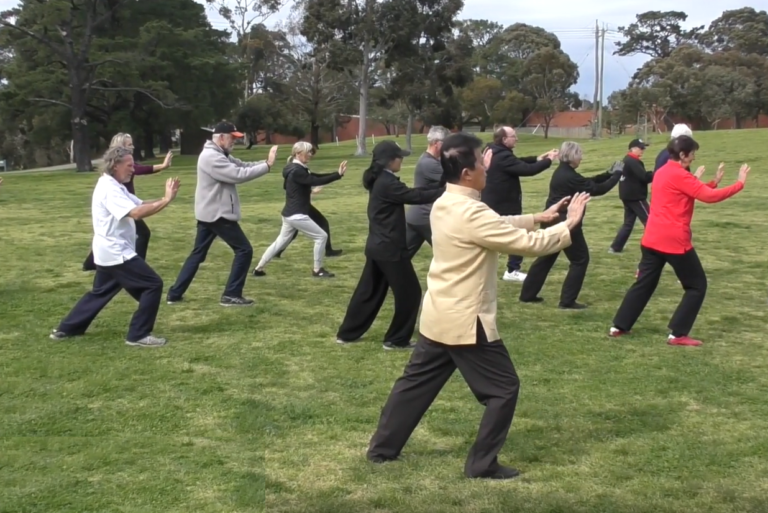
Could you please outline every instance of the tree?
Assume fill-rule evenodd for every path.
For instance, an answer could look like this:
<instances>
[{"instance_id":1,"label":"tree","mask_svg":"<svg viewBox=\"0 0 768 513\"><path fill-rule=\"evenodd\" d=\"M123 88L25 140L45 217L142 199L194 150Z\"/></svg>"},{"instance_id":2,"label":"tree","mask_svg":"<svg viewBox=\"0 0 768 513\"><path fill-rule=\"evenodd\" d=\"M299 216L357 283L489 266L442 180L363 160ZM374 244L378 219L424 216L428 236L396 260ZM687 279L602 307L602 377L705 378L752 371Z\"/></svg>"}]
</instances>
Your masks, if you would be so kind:
<instances>
[{"instance_id":1,"label":"tree","mask_svg":"<svg viewBox=\"0 0 768 513\"><path fill-rule=\"evenodd\" d=\"M579 74L577 65L561 50L549 47L534 53L526 62L524 86L534 100L536 109L544 118L544 134L547 139L550 123L556 114L566 109L569 101L573 101L573 95L569 89L578 81Z\"/></svg>"},{"instance_id":2,"label":"tree","mask_svg":"<svg viewBox=\"0 0 768 513\"><path fill-rule=\"evenodd\" d=\"M746 73L740 73L738 69L716 65L712 65L705 68L702 74L703 88L703 93L700 99L702 113L710 123L714 130L720 120L728 118L736 118L738 127L738 120L750 115L750 103L754 97L754 83Z\"/></svg>"},{"instance_id":3,"label":"tree","mask_svg":"<svg viewBox=\"0 0 768 513\"><path fill-rule=\"evenodd\" d=\"M768 57L768 14L765 10L757 12L753 7L745 7L740 9L724 11L722 15L712 22L702 39L707 48L714 52L725 52L734 51L745 55L752 54Z\"/></svg>"},{"instance_id":4,"label":"tree","mask_svg":"<svg viewBox=\"0 0 768 513\"><path fill-rule=\"evenodd\" d=\"M29 98L30 101L42 101L67 107L71 113L70 120L74 144L75 161L78 171L92 171L86 111L92 92L98 90L118 90L115 86L102 84L99 74L101 68L116 60L103 53L96 55L93 44L97 31L110 21L124 0L78 0L41 3L30 0L23 0L20 7L0 13L0 24L8 29L9 44L16 46L17 52L30 49L30 42L40 43L50 52L51 64L60 65L66 76L69 98ZM49 82L50 68L42 68L36 72L28 69L29 81L37 79Z\"/></svg>"},{"instance_id":5,"label":"tree","mask_svg":"<svg viewBox=\"0 0 768 513\"><path fill-rule=\"evenodd\" d=\"M480 125L481 132L485 131L486 127L493 123L492 119L500 113L495 106L502 101L503 95L502 83L497 79L480 76L462 90L461 95L462 107L465 115Z\"/></svg>"},{"instance_id":6,"label":"tree","mask_svg":"<svg viewBox=\"0 0 768 513\"><path fill-rule=\"evenodd\" d=\"M624 41L616 42L618 48L614 51L614 55L627 56L642 54L647 55L653 58L668 58L676 48L682 45L697 43L704 26L696 27L686 30L681 25L686 22L688 15L680 11L649 11L636 15L636 21L625 27L618 27L619 32L624 36Z\"/></svg>"}]
</instances>

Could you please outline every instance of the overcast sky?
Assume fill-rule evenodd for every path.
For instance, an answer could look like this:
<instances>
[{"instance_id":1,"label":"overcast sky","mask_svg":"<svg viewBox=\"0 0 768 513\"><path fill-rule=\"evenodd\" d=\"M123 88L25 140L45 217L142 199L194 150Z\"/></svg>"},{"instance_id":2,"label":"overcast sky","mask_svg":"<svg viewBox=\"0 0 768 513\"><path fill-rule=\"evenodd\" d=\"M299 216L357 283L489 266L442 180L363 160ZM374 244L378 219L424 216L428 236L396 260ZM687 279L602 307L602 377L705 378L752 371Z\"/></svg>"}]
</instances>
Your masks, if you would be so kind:
<instances>
[{"instance_id":1,"label":"overcast sky","mask_svg":"<svg viewBox=\"0 0 768 513\"><path fill-rule=\"evenodd\" d=\"M765 9L765 0L720 0L711 4L700 0L678 0L672 4L667 0L646 0L642 3L619 0L608 2L601 0L535 0L527 2L503 0L465 0L465 6L460 16L464 19L490 19L504 25L520 22L540 26L558 35L564 49L579 66L581 77L575 88L578 93L591 98L594 92L595 76L594 29L596 19L610 31L633 22L638 8L644 11L657 10L677 10L689 13L688 26L707 25L724 11L749 6L759 9ZM606 37L604 67L604 94L606 98L611 92L625 87L630 77L646 58L642 56L628 57L617 57L612 55L618 36L609 33ZM227 28L226 22L213 10L209 8L208 15L215 28ZM0 0L0 11L18 5L18 0ZM288 16L289 8L285 8L271 18L267 22L283 20ZM202 4L206 0L195 0Z\"/></svg>"}]
</instances>

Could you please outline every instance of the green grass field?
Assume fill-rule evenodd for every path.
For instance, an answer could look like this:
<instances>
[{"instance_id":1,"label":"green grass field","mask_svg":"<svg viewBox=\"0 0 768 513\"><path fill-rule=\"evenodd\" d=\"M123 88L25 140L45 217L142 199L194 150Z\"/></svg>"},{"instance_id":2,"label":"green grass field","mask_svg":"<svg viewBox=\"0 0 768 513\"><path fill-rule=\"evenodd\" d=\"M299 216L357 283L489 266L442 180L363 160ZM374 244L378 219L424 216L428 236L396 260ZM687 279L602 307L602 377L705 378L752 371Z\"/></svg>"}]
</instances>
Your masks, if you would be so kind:
<instances>
[{"instance_id":1,"label":"green grass field","mask_svg":"<svg viewBox=\"0 0 768 513\"><path fill-rule=\"evenodd\" d=\"M728 165L723 185L734 182L740 162L754 166L744 192L719 205L697 204L693 228L695 243L709 276L709 295L692 334L706 342L700 349L666 346L666 324L682 292L670 269L631 338L618 341L605 336L614 313L635 272L642 229L639 223L624 255L608 255L608 245L623 219L616 189L589 204L584 229L593 255L581 299L592 307L583 313L557 310L557 299L567 265L562 255L543 290L544 305L519 305L517 284L499 283L499 326L523 382L518 411L500 461L520 468L524 476L511 482L479 482L462 478L463 461L483 412L458 373L448 384L407 445L401 462L376 467L365 461L365 451L382 406L409 355L382 351L381 339L393 312L390 300L362 344L340 348L333 339L362 267L366 225L366 196L359 179L367 161L352 158L353 146L323 145L312 169L334 171L343 158L351 161L346 179L326 187L313 201L331 222L334 245L345 250L343 257L326 261L335 280L311 279L311 243L303 236L267 268L267 278L249 278L245 293L258 301L252 309L225 309L218 305L233 255L217 241L181 305L162 305L155 332L170 339L161 349L130 348L122 343L135 302L123 293L103 312L85 337L65 342L50 341L48 333L91 285L92 275L80 270L91 239L90 197L97 175L66 172L8 176L0 189L0 327L0 512L169 512L456 513L505 512L567 513L764 512L768 510L768 344L764 335L768 311L765 198L768 131L702 132L698 164L706 164L710 180L720 160ZM173 171L135 179L140 198L161 197L165 176L179 174L183 183L177 202L147 222L152 231L148 261L164 279L167 291L190 250L194 234L195 159L176 157ZM283 192L278 172L240 187L244 228L255 249L254 265L279 231ZM585 143L584 174L600 172L623 154L629 138ZM530 213L543 207L550 171L524 182L524 208ZM517 154L540 154L561 141L522 137ZM426 245L414 260L423 288L432 250ZM415 156L406 160L402 178L411 185ZM646 161L651 163L665 140L656 135ZM264 158L261 150L236 154L245 160ZM426 140L417 136L414 150L422 150ZM290 149L280 148L281 166Z\"/></svg>"}]
</instances>

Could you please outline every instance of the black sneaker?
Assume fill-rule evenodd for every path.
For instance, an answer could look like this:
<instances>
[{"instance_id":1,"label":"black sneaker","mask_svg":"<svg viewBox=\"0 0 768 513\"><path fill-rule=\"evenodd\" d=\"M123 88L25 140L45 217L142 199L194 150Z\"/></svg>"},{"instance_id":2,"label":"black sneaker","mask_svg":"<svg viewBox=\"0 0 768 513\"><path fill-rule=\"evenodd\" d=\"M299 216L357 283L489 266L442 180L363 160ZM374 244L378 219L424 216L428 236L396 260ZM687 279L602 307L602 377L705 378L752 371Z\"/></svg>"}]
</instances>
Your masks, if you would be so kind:
<instances>
[{"instance_id":1,"label":"black sneaker","mask_svg":"<svg viewBox=\"0 0 768 513\"><path fill-rule=\"evenodd\" d=\"M241 297L236 297L222 296L220 302L220 306L254 306L254 300Z\"/></svg>"},{"instance_id":2,"label":"black sneaker","mask_svg":"<svg viewBox=\"0 0 768 513\"><path fill-rule=\"evenodd\" d=\"M397 345L391 342L384 342L383 347L386 350L413 350L416 344L414 342L410 342L405 345Z\"/></svg>"},{"instance_id":3,"label":"black sneaker","mask_svg":"<svg viewBox=\"0 0 768 513\"><path fill-rule=\"evenodd\" d=\"M170 305L176 304L182 302L183 300L183 298L173 298L169 296L166 299L167 304Z\"/></svg>"},{"instance_id":4,"label":"black sneaker","mask_svg":"<svg viewBox=\"0 0 768 513\"><path fill-rule=\"evenodd\" d=\"M535 304L543 302L545 300L541 297L535 297L532 299L520 299L518 300L522 303L528 303Z\"/></svg>"},{"instance_id":5,"label":"black sneaker","mask_svg":"<svg viewBox=\"0 0 768 513\"><path fill-rule=\"evenodd\" d=\"M520 474L519 470L510 467L500 466L496 470L487 474L479 476L472 476L472 478L479 479L504 480L512 479L518 477Z\"/></svg>"},{"instance_id":6,"label":"black sneaker","mask_svg":"<svg viewBox=\"0 0 768 513\"><path fill-rule=\"evenodd\" d=\"M335 274L330 272L323 268L321 268L317 271L312 271L312 276L316 278L331 278L335 277Z\"/></svg>"},{"instance_id":7,"label":"black sneaker","mask_svg":"<svg viewBox=\"0 0 768 513\"><path fill-rule=\"evenodd\" d=\"M331 257L331 258L340 256L343 252L343 250L339 249L331 249L333 250L326 251L325 257Z\"/></svg>"},{"instance_id":8,"label":"black sneaker","mask_svg":"<svg viewBox=\"0 0 768 513\"><path fill-rule=\"evenodd\" d=\"M252 272L253 276L260 277L266 276L266 272L265 271L254 268Z\"/></svg>"}]
</instances>

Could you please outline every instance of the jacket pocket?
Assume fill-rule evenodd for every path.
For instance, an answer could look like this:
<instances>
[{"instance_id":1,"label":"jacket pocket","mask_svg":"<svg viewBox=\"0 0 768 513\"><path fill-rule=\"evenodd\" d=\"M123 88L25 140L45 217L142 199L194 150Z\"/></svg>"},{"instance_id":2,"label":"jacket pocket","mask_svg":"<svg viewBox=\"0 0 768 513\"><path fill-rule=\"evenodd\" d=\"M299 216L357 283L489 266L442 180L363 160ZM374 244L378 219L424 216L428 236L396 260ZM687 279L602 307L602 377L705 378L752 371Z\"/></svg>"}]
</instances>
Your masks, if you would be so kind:
<instances>
[{"instance_id":1,"label":"jacket pocket","mask_svg":"<svg viewBox=\"0 0 768 513\"><path fill-rule=\"evenodd\" d=\"M231 213L235 214L234 207L234 198L232 194L230 194L231 209Z\"/></svg>"}]
</instances>

